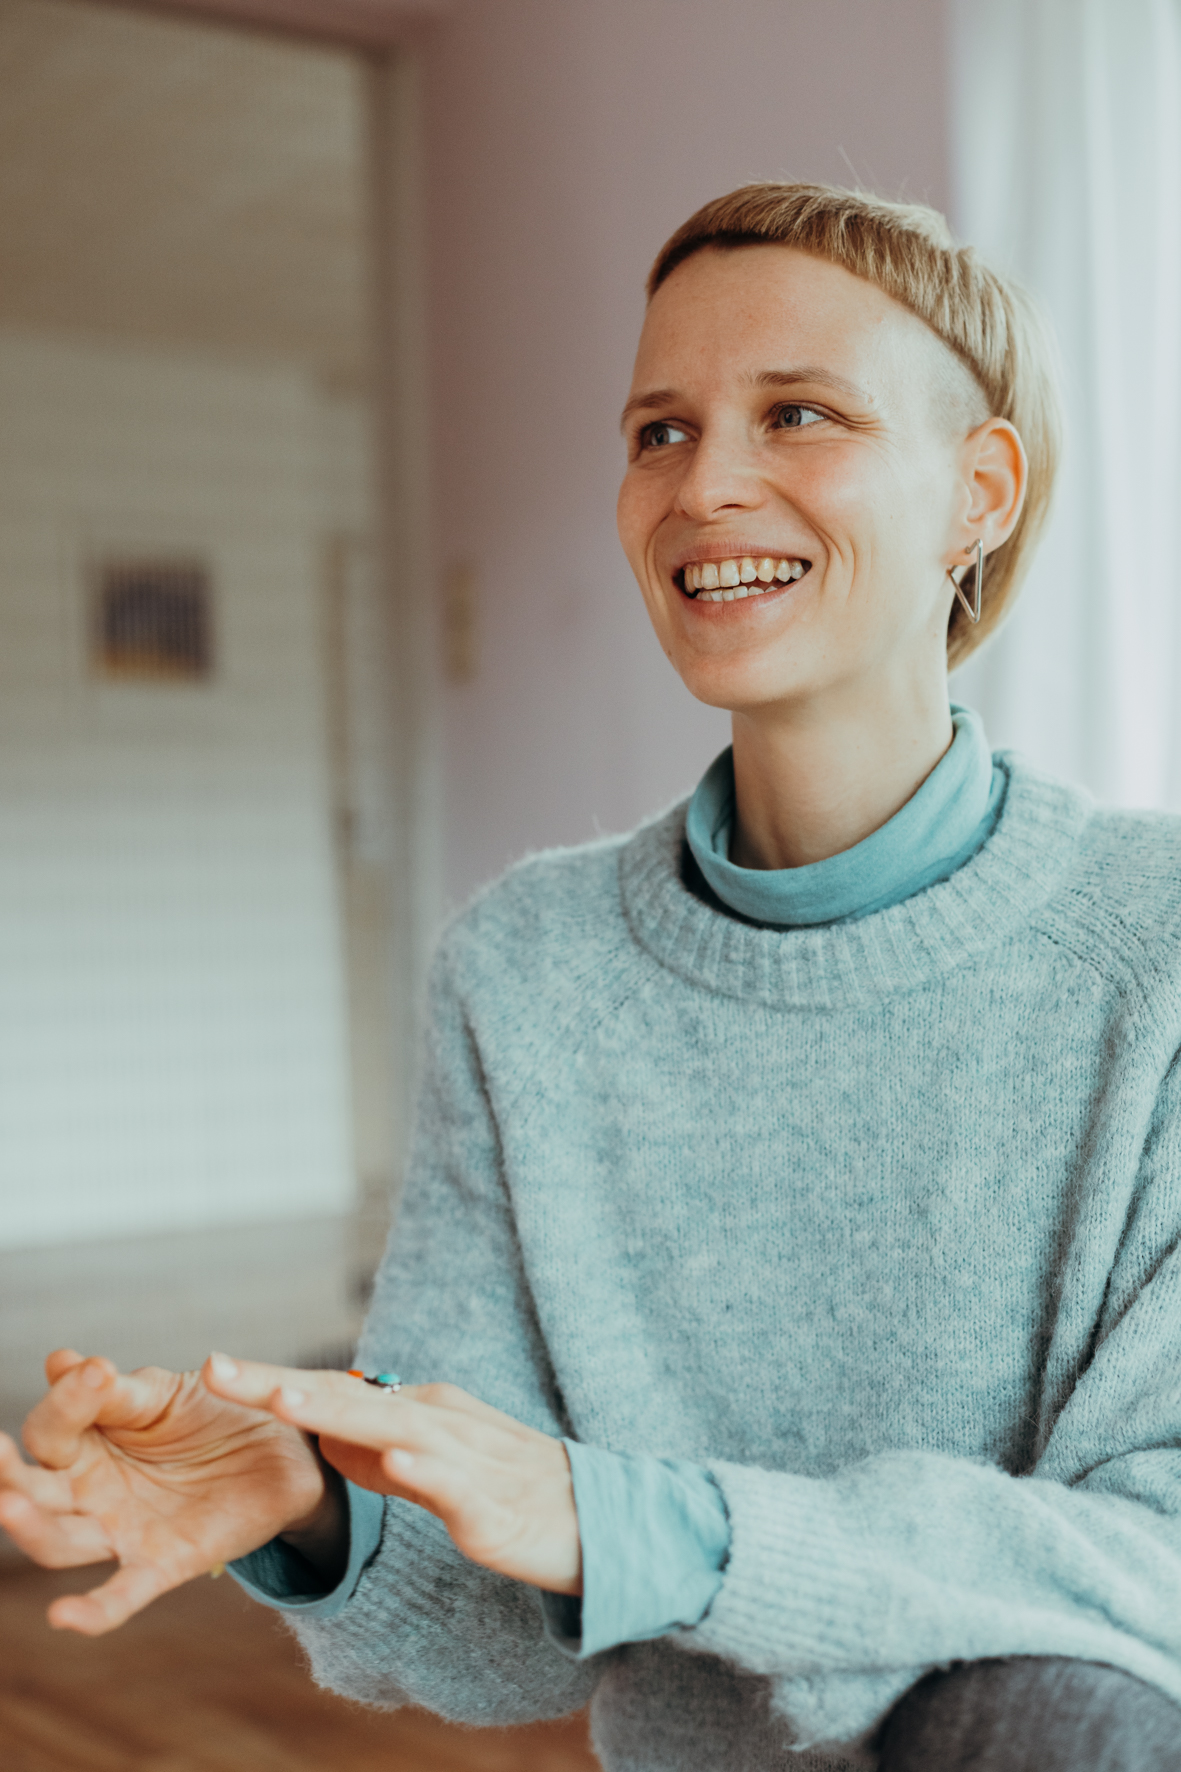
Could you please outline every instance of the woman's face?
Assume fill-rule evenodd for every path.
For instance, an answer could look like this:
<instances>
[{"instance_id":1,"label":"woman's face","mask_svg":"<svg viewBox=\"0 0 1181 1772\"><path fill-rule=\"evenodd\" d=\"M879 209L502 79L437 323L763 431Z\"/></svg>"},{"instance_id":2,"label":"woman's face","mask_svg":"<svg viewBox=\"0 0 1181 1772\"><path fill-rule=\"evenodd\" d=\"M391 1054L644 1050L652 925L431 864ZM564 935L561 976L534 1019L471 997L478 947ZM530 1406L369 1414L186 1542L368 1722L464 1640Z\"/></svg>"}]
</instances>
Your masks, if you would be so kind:
<instances>
[{"instance_id":1,"label":"woman's face","mask_svg":"<svg viewBox=\"0 0 1181 1772\"><path fill-rule=\"evenodd\" d=\"M619 532L660 641L688 688L703 701L740 713L785 706L893 678L896 687L944 667L951 564L964 565L972 484L965 470L965 435L984 413L972 410L974 384L926 325L873 285L795 249L773 246L701 251L677 268L649 304L624 423L629 458L618 506Z\"/></svg>"}]
</instances>

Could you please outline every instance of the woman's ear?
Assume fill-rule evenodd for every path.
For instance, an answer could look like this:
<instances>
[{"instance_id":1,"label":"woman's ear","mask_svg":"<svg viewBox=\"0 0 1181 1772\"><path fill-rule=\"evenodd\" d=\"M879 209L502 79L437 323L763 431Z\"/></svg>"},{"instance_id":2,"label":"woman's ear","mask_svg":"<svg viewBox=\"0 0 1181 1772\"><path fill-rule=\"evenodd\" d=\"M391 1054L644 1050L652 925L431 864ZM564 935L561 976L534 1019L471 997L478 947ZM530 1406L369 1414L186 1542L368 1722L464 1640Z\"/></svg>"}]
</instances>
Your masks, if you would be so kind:
<instances>
[{"instance_id":1,"label":"woman's ear","mask_svg":"<svg viewBox=\"0 0 1181 1772\"><path fill-rule=\"evenodd\" d=\"M965 539L960 551L982 539L987 552L992 553L1009 537L1016 525L1024 502L1028 479L1028 465L1025 450L1019 434L1009 421L994 416L968 435L963 444L963 462L968 503Z\"/></svg>"}]
</instances>

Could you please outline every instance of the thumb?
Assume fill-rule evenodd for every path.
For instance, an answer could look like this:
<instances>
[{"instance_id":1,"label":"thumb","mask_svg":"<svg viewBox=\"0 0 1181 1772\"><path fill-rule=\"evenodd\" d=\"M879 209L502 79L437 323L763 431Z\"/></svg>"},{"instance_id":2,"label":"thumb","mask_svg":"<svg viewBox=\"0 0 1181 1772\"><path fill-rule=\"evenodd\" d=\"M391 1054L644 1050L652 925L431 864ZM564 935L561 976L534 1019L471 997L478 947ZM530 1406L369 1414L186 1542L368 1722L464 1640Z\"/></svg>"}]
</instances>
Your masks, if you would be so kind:
<instances>
[{"instance_id":1,"label":"thumb","mask_svg":"<svg viewBox=\"0 0 1181 1772\"><path fill-rule=\"evenodd\" d=\"M49 1608L48 1618L52 1628L71 1630L91 1637L104 1634L116 1628L178 1582L149 1565L123 1566L103 1584L87 1593L59 1596Z\"/></svg>"},{"instance_id":2,"label":"thumb","mask_svg":"<svg viewBox=\"0 0 1181 1772\"><path fill-rule=\"evenodd\" d=\"M397 1486L384 1470L380 1451L358 1445L321 1434L317 1438L317 1444L321 1455L339 1474L358 1487L382 1494L399 1493Z\"/></svg>"}]
</instances>

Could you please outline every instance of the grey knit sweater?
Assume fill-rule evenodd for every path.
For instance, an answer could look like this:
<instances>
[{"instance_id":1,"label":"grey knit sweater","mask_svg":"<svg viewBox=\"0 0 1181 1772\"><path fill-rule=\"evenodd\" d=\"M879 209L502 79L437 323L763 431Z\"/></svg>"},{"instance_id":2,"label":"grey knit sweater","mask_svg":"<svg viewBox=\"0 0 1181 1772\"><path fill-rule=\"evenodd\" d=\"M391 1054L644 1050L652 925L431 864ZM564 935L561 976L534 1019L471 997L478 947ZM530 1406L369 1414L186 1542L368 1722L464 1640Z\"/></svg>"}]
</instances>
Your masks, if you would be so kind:
<instances>
[{"instance_id":1,"label":"grey knit sweater","mask_svg":"<svg viewBox=\"0 0 1181 1772\"><path fill-rule=\"evenodd\" d=\"M733 1540L720 1591L700 1625L572 1663L545 1636L536 1592L467 1563L431 1515L390 1500L380 1549L338 1617L293 1619L320 1681L374 1704L414 1703L485 1725L559 1714L591 1701L596 1749L609 1772L733 1772L873 1766L873 1730L897 1697L929 1668L960 1658L1053 1653L1113 1663L1181 1698L1181 868L1181 820L1096 812L1084 797L1005 757L1010 783L994 835L951 879L861 921L789 932L751 927L696 899L682 882L683 806L627 838L532 858L483 895L447 934L434 968L426 1074L405 1200L381 1274L360 1357L418 1380L448 1379L534 1426L608 1448L695 1460L714 1473L730 1514Z\"/></svg>"}]
</instances>

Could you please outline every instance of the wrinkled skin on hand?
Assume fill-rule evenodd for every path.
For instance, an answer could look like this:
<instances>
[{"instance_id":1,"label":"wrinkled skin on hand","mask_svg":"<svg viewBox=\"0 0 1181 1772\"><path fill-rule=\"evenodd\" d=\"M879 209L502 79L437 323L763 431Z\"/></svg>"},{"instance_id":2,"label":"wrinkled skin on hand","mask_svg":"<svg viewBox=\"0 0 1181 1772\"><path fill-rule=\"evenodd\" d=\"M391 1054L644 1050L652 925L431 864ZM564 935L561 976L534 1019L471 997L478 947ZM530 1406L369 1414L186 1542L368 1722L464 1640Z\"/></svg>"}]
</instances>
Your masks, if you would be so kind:
<instances>
[{"instance_id":1,"label":"wrinkled skin on hand","mask_svg":"<svg viewBox=\"0 0 1181 1772\"><path fill-rule=\"evenodd\" d=\"M59 1349L45 1364L51 1390L25 1421L24 1440L37 1465L25 1463L13 1443L0 1435L0 1524L33 1559L48 1567L74 1567L117 1558L119 1570L91 1593L56 1599L48 1614L52 1625L95 1636L115 1628L162 1593L281 1535L307 1555L331 1583L342 1573L347 1535L341 1475L362 1487L411 1501L440 1517L460 1552L482 1565L553 1592L581 1593L581 1548L569 1461L560 1440L532 1429L449 1384L416 1386L391 1396L343 1373L299 1371L212 1356L200 1374L145 1368L124 1376L108 1361Z\"/></svg>"},{"instance_id":2,"label":"wrinkled skin on hand","mask_svg":"<svg viewBox=\"0 0 1181 1772\"><path fill-rule=\"evenodd\" d=\"M577 1594L582 1591L581 1544L569 1461L561 1440L529 1427L451 1384L410 1385L391 1395L347 1374L325 1371L304 1372L213 1355L206 1366L205 1381L223 1395L271 1410L276 1417L317 1435L324 1459L357 1485L411 1501L440 1518L458 1549L471 1560L514 1579L554 1592Z\"/></svg>"},{"instance_id":3,"label":"wrinkled skin on hand","mask_svg":"<svg viewBox=\"0 0 1181 1772\"><path fill-rule=\"evenodd\" d=\"M38 1466L24 1463L12 1441L0 1435L0 1524L31 1558L47 1567L73 1567L117 1558L118 1571L91 1593L58 1598L50 1609L50 1624L94 1636L113 1629L162 1593L311 1520L324 1505L324 1470L307 1436L268 1412L211 1394L197 1373L177 1374L150 1367L122 1376L110 1362L59 1349L45 1364L50 1390L26 1420L23 1438Z\"/></svg>"}]
</instances>

